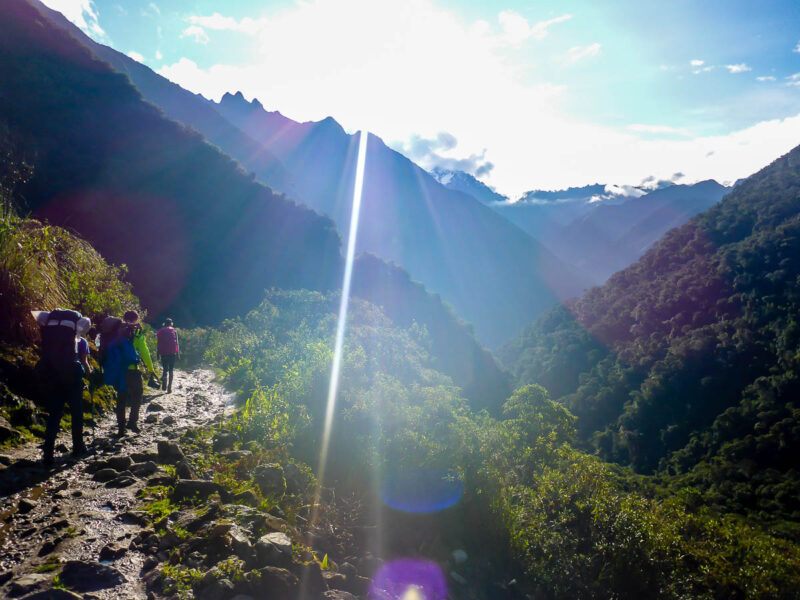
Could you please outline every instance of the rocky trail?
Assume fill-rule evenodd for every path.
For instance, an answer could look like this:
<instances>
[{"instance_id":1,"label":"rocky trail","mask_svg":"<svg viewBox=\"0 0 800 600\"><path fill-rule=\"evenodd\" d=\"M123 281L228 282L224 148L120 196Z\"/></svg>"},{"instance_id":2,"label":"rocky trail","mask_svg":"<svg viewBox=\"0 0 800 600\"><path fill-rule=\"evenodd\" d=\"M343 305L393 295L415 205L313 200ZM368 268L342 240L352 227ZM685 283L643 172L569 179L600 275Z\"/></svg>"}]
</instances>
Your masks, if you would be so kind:
<instances>
[{"instance_id":1,"label":"rocky trail","mask_svg":"<svg viewBox=\"0 0 800 600\"><path fill-rule=\"evenodd\" d=\"M0 457L0 597L130 599L148 597L141 576L155 559L135 550L136 537L148 523L135 509L137 491L148 485L156 485L167 476L158 454L170 451L167 440L176 439L186 430L210 424L232 410L232 399L213 378L213 373L207 370L177 373L172 394L146 390L140 420L140 434L128 433L122 438L113 437L117 425L113 411L98 418L93 442L91 426L83 433L91 452L77 461L70 456L69 433L61 432L56 449L62 453L51 470L41 467L39 445L32 443L13 449ZM73 591L51 589L63 585Z\"/></svg>"}]
</instances>

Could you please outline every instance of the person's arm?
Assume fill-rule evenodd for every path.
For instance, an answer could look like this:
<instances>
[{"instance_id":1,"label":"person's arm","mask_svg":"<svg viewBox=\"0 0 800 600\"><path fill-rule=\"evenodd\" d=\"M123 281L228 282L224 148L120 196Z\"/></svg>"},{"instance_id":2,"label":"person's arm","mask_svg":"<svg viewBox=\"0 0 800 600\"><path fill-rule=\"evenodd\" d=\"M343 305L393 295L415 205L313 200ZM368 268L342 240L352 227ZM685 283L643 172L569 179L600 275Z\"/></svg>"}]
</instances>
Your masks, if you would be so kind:
<instances>
[{"instance_id":1,"label":"person's arm","mask_svg":"<svg viewBox=\"0 0 800 600\"><path fill-rule=\"evenodd\" d=\"M134 347L150 373L155 374L155 372L148 347L143 334L136 334L133 340Z\"/></svg>"},{"instance_id":2,"label":"person's arm","mask_svg":"<svg viewBox=\"0 0 800 600\"><path fill-rule=\"evenodd\" d=\"M92 371L88 361L89 353L89 349L88 342L83 338L81 338L78 347L78 353L79 359L84 369L84 374L89 375Z\"/></svg>"}]
</instances>

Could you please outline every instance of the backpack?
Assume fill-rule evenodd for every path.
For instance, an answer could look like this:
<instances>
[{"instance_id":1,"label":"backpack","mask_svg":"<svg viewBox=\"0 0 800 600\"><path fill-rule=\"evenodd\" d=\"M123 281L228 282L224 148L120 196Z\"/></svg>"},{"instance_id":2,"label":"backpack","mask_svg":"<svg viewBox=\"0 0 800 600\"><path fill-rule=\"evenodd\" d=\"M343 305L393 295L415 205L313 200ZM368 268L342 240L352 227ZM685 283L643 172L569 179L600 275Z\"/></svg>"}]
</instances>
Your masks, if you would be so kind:
<instances>
[{"instance_id":1,"label":"backpack","mask_svg":"<svg viewBox=\"0 0 800 600\"><path fill-rule=\"evenodd\" d=\"M77 358L77 340L76 335L85 320L78 311L63 309L55 309L41 319L41 362L43 367L53 370L62 380L76 376L76 365L80 370L80 364Z\"/></svg>"},{"instance_id":2,"label":"backpack","mask_svg":"<svg viewBox=\"0 0 800 600\"><path fill-rule=\"evenodd\" d=\"M127 386L126 379L126 375L130 366L138 363L140 359L132 342L131 338L126 335L119 335L108 346L103 370L104 384L113 386L118 392L124 392ZM119 330L124 333L126 329L122 328Z\"/></svg>"},{"instance_id":3,"label":"backpack","mask_svg":"<svg viewBox=\"0 0 800 600\"><path fill-rule=\"evenodd\" d=\"M112 342L118 337L123 321L120 317L108 316L101 323L99 327L100 338L99 353L99 362L102 366L106 361L108 350Z\"/></svg>"}]
</instances>

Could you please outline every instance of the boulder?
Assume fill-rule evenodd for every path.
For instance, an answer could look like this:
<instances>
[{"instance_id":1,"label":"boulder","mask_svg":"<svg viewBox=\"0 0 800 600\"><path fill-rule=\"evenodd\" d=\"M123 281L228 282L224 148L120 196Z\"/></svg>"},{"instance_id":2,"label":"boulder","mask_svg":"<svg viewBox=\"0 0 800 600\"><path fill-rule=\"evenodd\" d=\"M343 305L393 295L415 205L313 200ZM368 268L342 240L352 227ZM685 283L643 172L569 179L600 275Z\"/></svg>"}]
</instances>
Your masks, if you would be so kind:
<instances>
[{"instance_id":1,"label":"boulder","mask_svg":"<svg viewBox=\"0 0 800 600\"><path fill-rule=\"evenodd\" d=\"M157 442L158 454L158 458L159 462L167 464L172 464L174 465L185 459L185 457L179 446L175 443L167 440L161 440Z\"/></svg>"},{"instance_id":2,"label":"boulder","mask_svg":"<svg viewBox=\"0 0 800 600\"><path fill-rule=\"evenodd\" d=\"M105 485L106 488L123 488L128 487L136 483L135 477L134 477L127 472L124 474L122 474L118 477L107 482Z\"/></svg>"},{"instance_id":3,"label":"boulder","mask_svg":"<svg viewBox=\"0 0 800 600\"><path fill-rule=\"evenodd\" d=\"M286 482L283 469L279 464L273 463L269 463L260 465L254 469L253 474L254 481L259 488L263 496L270 497L278 499L282 498L286 491Z\"/></svg>"},{"instance_id":4,"label":"boulder","mask_svg":"<svg viewBox=\"0 0 800 600\"><path fill-rule=\"evenodd\" d=\"M247 579L254 597L259 598L268 598L271 600L296 600L299 585L299 581L296 576L285 569L267 566L249 573Z\"/></svg>"},{"instance_id":5,"label":"boulder","mask_svg":"<svg viewBox=\"0 0 800 600\"><path fill-rule=\"evenodd\" d=\"M127 456L117 456L109 458L105 462L107 467L114 469L118 471L124 471L129 469L133 463L132 457Z\"/></svg>"},{"instance_id":6,"label":"boulder","mask_svg":"<svg viewBox=\"0 0 800 600\"><path fill-rule=\"evenodd\" d=\"M292 551L292 543L289 537L282 532L274 532L262 536L255 545L258 560L260 565L267 566L284 566L291 563Z\"/></svg>"},{"instance_id":7,"label":"boulder","mask_svg":"<svg viewBox=\"0 0 800 600\"><path fill-rule=\"evenodd\" d=\"M232 450L236 440L236 436L230 433L220 432L213 437L212 448L215 452L221 452L225 450Z\"/></svg>"},{"instance_id":8,"label":"boulder","mask_svg":"<svg viewBox=\"0 0 800 600\"><path fill-rule=\"evenodd\" d=\"M218 484L212 481L204 480L182 479L176 483L172 496L173 500L206 499L214 493L224 493L224 489Z\"/></svg>"},{"instance_id":9,"label":"boulder","mask_svg":"<svg viewBox=\"0 0 800 600\"><path fill-rule=\"evenodd\" d=\"M117 470L109 467L104 467L94 473L92 480L100 482L107 482L113 480L121 474Z\"/></svg>"},{"instance_id":10,"label":"boulder","mask_svg":"<svg viewBox=\"0 0 800 600\"><path fill-rule=\"evenodd\" d=\"M38 504L34 501L30 500L26 498L21 498L18 504L17 511L21 514L25 514L33 510Z\"/></svg>"},{"instance_id":11,"label":"boulder","mask_svg":"<svg viewBox=\"0 0 800 600\"><path fill-rule=\"evenodd\" d=\"M5 418L0 417L0 443L5 442L9 440L18 438L19 434Z\"/></svg>"},{"instance_id":12,"label":"boulder","mask_svg":"<svg viewBox=\"0 0 800 600\"><path fill-rule=\"evenodd\" d=\"M144 422L146 424L154 424L158 423L159 419L158 415L155 413L150 413L145 417Z\"/></svg>"},{"instance_id":13,"label":"boulder","mask_svg":"<svg viewBox=\"0 0 800 600\"><path fill-rule=\"evenodd\" d=\"M17 597L37 591L49 586L52 578L52 574L44 573L31 573L18 578L10 583L7 589L9 597Z\"/></svg>"},{"instance_id":14,"label":"boulder","mask_svg":"<svg viewBox=\"0 0 800 600\"><path fill-rule=\"evenodd\" d=\"M152 475L158 471L158 467L155 463L151 461L146 462L138 463L132 465L129 470L133 474L138 477L146 477Z\"/></svg>"},{"instance_id":15,"label":"boulder","mask_svg":"<svg viewBox=\"0 0 800 600\"><path fill-rule=\"evenodd\" d=\"M65 565L60 574L60 580L66 587L81 593L96 591L117 586L127 581L123 574L113 567L93 562L70 560Z\"/></svg>"},{"instance_id":16,"label":"boulder","mask_svg":"<svg viewBox=\"0 0 800 600\"><path fill-rule=\"evenodd\" d=\"M177 464L176 469L176 473L179 479L195 479L196 475L194 471L187 460L183 460Z\"/></svg>"},{"instance_id":17,"label":"boulder","mask_svg":"<svg viewBox=\"0 0 800 600\"><path fill-rule=\"evenodd\" d=\"M126 547L116 544L108 544L102 548L99 554L99 561L114 561L122 557L127 551Z\"/></svg>"},{"instance_id":18,"label":"boulder","mask_svg":"<svg viewBox=\"0 0 800 600\"><path fill-rule=\"evenodd\" d=\"M208 586L202 588L198 596L198 600L228 600L233 595L235 588L234 584L229 579L221 579L215 581Z\"/></svg>"},{"instance_id":19,"label":"boulder","mask_svg":"<svg viewBox=\"0 0 800 600\"><path fill-rule=\"evenodd\" d=\"M135 452L130 455L131 459L136 463L143 463L149 461L156 461L158 458L158 454L154 452Z\"/></svg>"},{"instance_id":20,"label":"boulder","mask_svg":"<svg viewBox=\"0 0 800 600\"><path fill-rule=\"evenodd\" d=\"M146 411L149 412L159 412L164 411L164 407L159 403L154 401L148 404Z\"/></svg>"},{"instance_id":21,"label":"boulder","mask_svg":"<svg viewBox=\"0 0 800 600\"><path fill-rule=\"evenodd\" d=\"M256 506L258 503L258 499L253 491L249 490L247 490L235 495L232 499L233 503L242 504L249 506Z\"/></svg>"}]
</instances>

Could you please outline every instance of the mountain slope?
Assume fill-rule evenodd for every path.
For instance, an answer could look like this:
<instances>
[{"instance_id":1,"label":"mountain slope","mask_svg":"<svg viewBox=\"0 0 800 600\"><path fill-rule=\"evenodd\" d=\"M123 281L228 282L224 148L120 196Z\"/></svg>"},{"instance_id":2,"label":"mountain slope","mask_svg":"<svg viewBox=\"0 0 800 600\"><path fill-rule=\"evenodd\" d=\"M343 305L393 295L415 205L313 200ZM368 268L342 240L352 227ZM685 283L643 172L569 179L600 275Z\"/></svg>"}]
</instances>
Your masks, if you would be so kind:
<instances>
[{"instance_id":1,"label":"mountain slope","mask_svg":"<svg viewBox=\"0 0 800 600\"><path fill-rule=\"evenodd\" d=\"M583 287L579 277L546 249L487 207L465 194L446 189L429 174L372 136L368 150L358 243L358 248L395 262L409 270L412 276L443 297L464 318L475 325L478 336L488 344L498 344L519 330L528 315L538 315L558 298L574 294ZM342 231L348 228L351 198L349 190L341 184L355 168L355 141L331 117L316 123L296 123L277 114L266 112L259 104L246 102L241 95L226 94L217 107L223 116L256 139L279 158L291 174L302 198L316 209L332 217Z\"/></svg>"},{"instance_id":2,"label":"mountain slope","mask_svg":"<svg viewBox=\"0 0 800 600\"><path fill-rule=\"evenodd\" d=\"M800 509L800 484L795 476L800 448L800 361L800 160L799 147L740 184L719 203L680 228L672 230L635 264L611 277L606 284L543 317L503 354L520 382L542 382L577 414L580 434L603 457L630 464L644 472L658 468L673 473L686 473L715 500L742 511L759 510L788 515Z\"/></svg>"}]
</instances>

